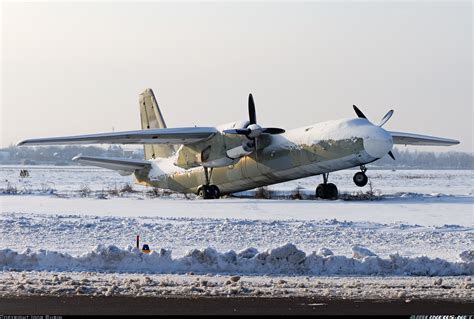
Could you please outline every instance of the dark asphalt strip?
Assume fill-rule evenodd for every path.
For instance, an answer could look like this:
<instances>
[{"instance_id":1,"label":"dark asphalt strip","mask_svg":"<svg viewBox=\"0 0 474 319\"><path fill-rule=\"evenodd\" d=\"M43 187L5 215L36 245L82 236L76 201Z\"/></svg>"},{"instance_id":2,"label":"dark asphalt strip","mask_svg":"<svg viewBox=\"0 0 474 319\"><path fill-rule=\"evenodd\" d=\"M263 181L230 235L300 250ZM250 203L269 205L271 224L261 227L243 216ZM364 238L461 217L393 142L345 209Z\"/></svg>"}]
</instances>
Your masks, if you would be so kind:
<instances>
[{"instance_id":1,"label":"dark asphalt strip","mask_svg":"<svg viewBox=\"0 0 474 319\"><path fill-rule=\"evenodd\" d=\"M67 296L60 297L50 296L31 296L27 297L0 297L0 315L34 315L87 315L91 314L108 315L178 315L233 314L371 314L401 314L405 315L418 314L474 314L474 300L467 301L455 300L438 300L416 299L410 301L402 300L379 300L367 299L363 300L335 299L326 299L319 297L289 297L285 298L251 297L139 297L113 296L109 297Z\"/></svg>"}]
</instances>

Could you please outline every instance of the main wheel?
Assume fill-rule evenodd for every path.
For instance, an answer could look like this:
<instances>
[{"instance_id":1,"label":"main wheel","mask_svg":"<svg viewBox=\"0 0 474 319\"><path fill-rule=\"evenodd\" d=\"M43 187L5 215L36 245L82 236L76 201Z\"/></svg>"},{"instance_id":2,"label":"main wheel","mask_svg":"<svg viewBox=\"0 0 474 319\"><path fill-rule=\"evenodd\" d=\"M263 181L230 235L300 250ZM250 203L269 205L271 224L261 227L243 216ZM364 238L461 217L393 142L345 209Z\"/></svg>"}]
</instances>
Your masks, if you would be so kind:
<instances>
[{"instance_id":1,"label":"main wheel","mask_svg":"<svg viewBox=\"0 0 474 319\"><path fill-rule=\"evenodd\" d=\"M219 188L215 185L210 185L209 188L209 192L210 192L213 199L217 199L220 198L220 192Z\"/></svg>"},{"instance_id":2,"label":"main wheel","mask_svg":"<svg viewBox=\"0 0 474 319\"><path fill-rule=\"evenodd\" d=\"M338 190L336 185L332 183L328 183L326 186L327 188L328 198L331 199L337 199L338 197Z\"/></svg>"},{"instance_id":3,"label":"main wheel","mask_svg":"<svg viewBox=\"0 0 474 319\"><path fill-rule=\"evenodd\" d=\"M211 195L209 187L210 186L204 185L200 187L198 191L198 196L199 196L204 199L210 199L212 198Z\"/></svg>"},{"instance_id":4,"label":"main wheel","mask_svg":"<svg viewBox=\"0 0 474 319\"><path fill-rule=\"evenodd\" d=\"M335 184L329 183L327 184L319 184L316 189L316 197L324 199L337 199L338 197L338 190Z\"/></svg>"},{"instance_id":5,"label":"main wheel","mask_svg":"<svg viewBox=\"0 0 474 319\"><path fill-rule=\"evenodd\" d=\"M198 193L198 195L204 199L218 199L220 196L220 192L219 188L215 185L203 185L199 188Z\"/></svg>"},{"instance_id":6,"label":"main wheel","mask_svg":"<svg viewBox=\"0 0 474 319\"><path fill-rule=\"evenodd\" d=\"M319 184L316 189L316 197L324 199L326 199L326 192L327 194L326 188L327 190L326 184Z\"/></svg>"},{"instance_id":7,"label":"main wheel","mask_svg":"<svg viewBox=\"0 0 474 319\"><path fill-rule=\"evenodd\" d=\"M366 174L362 172L359 172L355 174L353 178L354 183L358 186L361 187L365 186L368 182L368 178Z\"/></svg>"}]
</instances>

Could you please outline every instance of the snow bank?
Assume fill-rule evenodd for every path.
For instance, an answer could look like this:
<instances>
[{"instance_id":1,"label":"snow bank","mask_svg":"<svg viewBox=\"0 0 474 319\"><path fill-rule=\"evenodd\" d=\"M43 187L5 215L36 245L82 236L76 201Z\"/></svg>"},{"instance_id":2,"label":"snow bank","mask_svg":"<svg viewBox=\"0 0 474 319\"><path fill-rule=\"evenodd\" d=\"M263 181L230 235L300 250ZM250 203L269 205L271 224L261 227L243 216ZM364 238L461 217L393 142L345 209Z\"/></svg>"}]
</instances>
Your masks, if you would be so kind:
<instances>
[{"instance_id":1,"label":"snow bank","mask_svg":"<svg viewBox=\"0 0 474 319\"><path fill-rule=\"evenodd\" d=\"M253 248L249 248L239 253L232 251L221 253L210 247L200 250L196 249L189 251L184 257L172 258L170 250L153 251L149 254L143 254L137 249L130 246L122 249L112 245L108 246L99 245L89 252L78 256L73 256L65 253L43 250L35 251L29 250L19 253L9 249L0 250L0 266L3 270L70 271L87 271L133 273L185 273L189 272L223 274L237 273L250 275L254 274L319 275L397 275L420 276L441 276L474 275L474 260L465 257L473 252L462 252L460 262L451 262L438 258L432 259L424 256L415 258L403 257L397 254L391 255L386 259L381 258L365 248L357 246L353 247L353 257L339 256L330 254L327 248L324 254L320 251L308 255L292 244L287 244L280 247L261 252Z\"/></svg>"},{"instance_id":2,"label":"snow bank","mask_svg":"<svg viewBox=\"0 0 474 319\"><path fill-rule=\"evenodd\" d=\"M352 249L353 254L353 258L358 259L363 259L367 257L374 257L377 255L375 254L366 248L365 247L357 246L353 246Z\"/></svg>"}]
</instances>

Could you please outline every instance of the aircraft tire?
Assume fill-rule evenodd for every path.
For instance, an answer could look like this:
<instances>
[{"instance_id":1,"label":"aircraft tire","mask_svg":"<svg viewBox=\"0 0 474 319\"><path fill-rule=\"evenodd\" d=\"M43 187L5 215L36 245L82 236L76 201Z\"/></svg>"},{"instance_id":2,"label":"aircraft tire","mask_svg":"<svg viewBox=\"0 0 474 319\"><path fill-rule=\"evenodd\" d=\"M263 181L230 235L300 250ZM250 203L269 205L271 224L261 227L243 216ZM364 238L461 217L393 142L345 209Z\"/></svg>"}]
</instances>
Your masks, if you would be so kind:
<instances>
[{"instance_id":1,"label":"aircraft tire","mask_svg":"<svg viewBox=\"0 0 474 319\"><path fill-rule=\"evenodd\" d=\"M354 183L359 187L364 187L368 182L368 178L366 174L362 172L358 172L354 175L353 179Z\"/></svg>"},{"instance_id":2,"label":"aircraft tire","mask_svg":"<svg viewBox=\"0 0 474 319\"><path fill-rule=\"evenodd\" d=\"M319 184L316 189L316 194L315 194L317 198L322 198L323 200L326 196L326 189L325 184Z\"/></svg>"},{"instance_id":3,"label":"aircraft tire","mask_svg":"<svg viewBox=\"0 0 474 319\"><path fill-rule=\"evenodd\" d=\"M329 197L327 198L332 199L337 199L338 197L338 190L336 185L332 183L328 183L326 186L327 188L327 192Z\"/></svg>"},{"instance_id":4,"label":"aircraft tire","mask_svg":"<svg viewBox=\"0 0 474 319\"><path fill-rule=\"evenodd\" d=\"M317 198L326 199L337 199L338 197L338 190L335 184L331 183L327 183L329 184L319 184L316 189L316 196Z\"/></svg>"},{"instance_id":5,"label":"aircraft tire","mask_svg":"<svg viewBox=\"0 0 474 319\"><path fill-rule=\"evenodd\" d=\"M204 199L218 199L220 196L220 192L219 188L215 185L203 185L199 188L198 192L198 196L199 196Z\"/></svg>"},{"instance_id":6,"label":"aircraft tire","mask_svg":"<svg viewBox=\"0 0 474 319\"><path fill-rule=\"evenodd\" d=\"M205 185L203 185L199 188L198 192L198 196L199 196L203 199L211 199L209 189L209 187Z\"/></svg>"},{"instance_id":7,"label":"aircraft tire","mask_svg":"<svg viewBox=\"0 0 474 319\"><path fill-rule=\"evenodd\" d=\"M215 185L210 185L209 188L209 190L213 199L219 199L220 197L220 192L219 188Z\"/></svg>"}]
</instances>

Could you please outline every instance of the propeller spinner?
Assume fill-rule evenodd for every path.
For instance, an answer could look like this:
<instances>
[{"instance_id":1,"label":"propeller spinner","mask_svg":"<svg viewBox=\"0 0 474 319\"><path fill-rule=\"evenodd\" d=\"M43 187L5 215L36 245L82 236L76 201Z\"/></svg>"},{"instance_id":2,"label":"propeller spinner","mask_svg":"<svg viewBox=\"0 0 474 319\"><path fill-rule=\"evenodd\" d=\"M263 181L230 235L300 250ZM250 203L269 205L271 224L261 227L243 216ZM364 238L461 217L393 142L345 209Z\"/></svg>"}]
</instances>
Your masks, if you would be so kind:
<instances>
[{"instance_id":1,"label":"propeller spinner","mask_svg":"<svg viewBox=\"0 0 474 319\"><path fill-rule=\"evenodd\" d=\"M250 139L255 139L262 134L271 134L271 135L284 133L286 130L279 128L263 128L257 124L256 113L254 100L252 94L249 94L248 103L249 120L249 124L246 128L240 129L234 129L224 130L224 133L229 134L233 134L244 135Z\"/></svg>"},{"instance_id":2,"label":"propeller spinner","mask_svg":"<svg viewBox=\"0 0 474 319\"><path fill-rule=\"evenodd\" d=\"M394 110L389 110L384 116L381 120L381 122L377 125L380 127L382 127L392 116L394 112ZM357 106L353 105L354 110L358 117L360 118L364 118L368 120L366 116L364 114ZM389 151L388 154L394 161L395 159L395 157L392 152L393 151Z\"/></svg>"}]
</instances>

